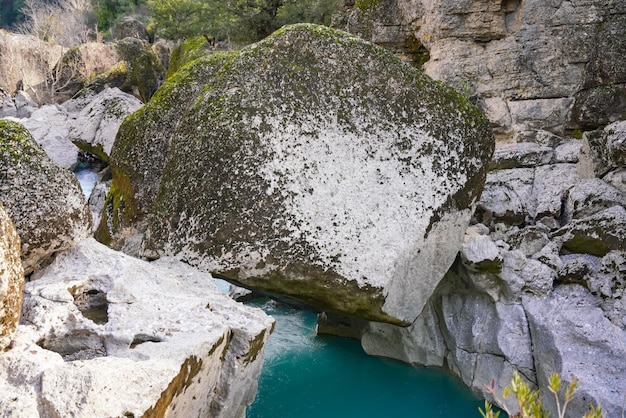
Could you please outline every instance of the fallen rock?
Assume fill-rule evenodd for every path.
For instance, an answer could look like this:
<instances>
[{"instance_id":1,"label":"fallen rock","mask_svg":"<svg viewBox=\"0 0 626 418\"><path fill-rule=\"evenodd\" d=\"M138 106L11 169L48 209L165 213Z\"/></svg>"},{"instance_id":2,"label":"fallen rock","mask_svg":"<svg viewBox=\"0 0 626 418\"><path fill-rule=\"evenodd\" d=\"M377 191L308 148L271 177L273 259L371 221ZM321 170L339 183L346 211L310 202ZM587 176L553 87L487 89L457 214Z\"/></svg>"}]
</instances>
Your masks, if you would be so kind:
<instances>
[{"instance_id":1,"label":"fallen rock","mask_svg":"<svg viewBox=\"0 0 626 418\"><path fill-rule=\"evenodd\" d=\"M90 153L107 162L120 125L127 116L141 107L143 103L133 96L122 92L117 88L107 88L96 95L71 123L69 129L69 139L82 150Z\"/></svg>"},{"instance_id":2,"label":"fallen rock","mask_svg":"<svg viewBox=\"0 0 626 418\"><path fill-rule=\"evenodd\" d=\"M35 274L32 281L25 286L24 320L18 328L13 349L0 357L0 394L4 414L11 416L49 417L58 416L92 417L97 416L188 416L241 417L255 396L257 379L262 366L264 345L273 327L273 320L259 309L242 306L218 291L211 277L175 260L164 259L149 263L116 252L89 238L57 257L51 265Z\"/></svg>"},{"instance_id":3,"label":"fallen rock","mask_svg":"<svg viewBox=\"0 0 626 418\"><path fill-rule=\"evenodd\" d=\"M116 25L113 31L113 35L114 35L116 39L133 38L139 39L145 41L149 41L149 35L146 28L143 23L136 19L128 16L121 19Z\"/></svg>"},{"instance_id":4,"label":"fallen rock","mask_svg":"<svg viewBox=\"0 0 626 418\"><path fill-rule=\"evenodd\" d=\"M564 381L570 382L575 376L580 382L573 399L568 405L568 416L583 416L591 403L601 406L607 417L621 416L623 404L623 391L626 386L626 362L624 362L624 346L626 342L626 333L623 328L615 326L604 316L595 299L586 289L579 285L572 284L558 287L552 295L545 297L524 296L523 303L530 328L533 344L533 353L539 386L542 390L542 397L549 410L556 410L553 395L547 391L548 381L552 373L559 373Z\"/></svg>"},{"instance_id":5,"label":"fallen rock","mask_svg":"<svg viewBox=\"0 0 626 418\"><path fill-rule=\"evenodd\" d=\"M595 131L585 132L578 165L581 175L585 177L602 177L613 169L626 167L626 121L620 121L607 126L601 131Z\"/></svg>"},{"instance_id":6,"label":"fallen rock","mask_svg":"<svg viewBox=\"0 0 626 418\"><path fill-rule=\"evenodd\" d=\"M24 283L24 278L23 269L20 257L20 239L11 220L1 204L0 205L0 353L8 348L11 342L19 321L22 303L22 290Z\"/></svg>"},{"instance_id":7,"label":"fallen rock","mask_svg":"<svg viewBox=\"0 0 626 418\"><path fill-rule=\"evenodd\" d=\"M582 179L569 189L567 199L565 202L564 215L567 223L574 219L584 218L611 207L620 205L626 207L626 197L622 192L598 178Z\"/></svg>"},{"instance_id":8,"label":"fallen rock","mask_svg":"<svg viewBox=\"0 0 626 418\"><path fill-rule=\"evenodd\" d=\"M70 141L68 127L70 120L68 113L61 107L57 105L45 105L32 113L30 118L17 120L28 129L38 144L42 146L48 156L57 164L63 168L72 169L77 165L78 161L79 148Z\"/></svg>"},{"instance_id":9,"label":"fallen rock","mask_svg":"<svg viewBox=\"0 0 626 418\"><path fill-rule=\"evenodd\" d=\"M558 145L554 150L554 163L577 163L579 159L579 155L582 147L582 141L578 140L567 140Z\"/></svg>"},{"instance_id":10,"label":"fallen rock","mask_svg":"<svg viewBox=\"0 0 626 418\"><path fill-rule=\"evenodd\" d=\"M78 181L72 173L56 165L22 125L11 121L0 120L0 173L0 200L14 223L21 240L21 255L25 274L29 274L41 264L45 264L55 252L66 249L91 233L91 217Z\"/></svg>"},{"instance_id":11,"label":"fallen rock","mask_svg":"<svg viewBox=\"0 0 626 418\"><path fill-rule=\"evenodd\" d=\"M480 192L494 143L488 124L478 110L451 89L436 83L384 50L345 33L314 25L295 25L281 29L268 39L235 53L214 55L194 61L172 77L147 106L124 120L111 155L113 179L108 208L98 231L99 238L116 246L116 234L128 224L141 232L141 221L148 221L144 242L147 255L157 256L170 254L243 286L290 296L320 308L374 320L406 324L413 321L455 257L471 215L473 203ZM354 72L355 61L362 70Z\"/></svg>"},{"instance_id":12,"label":"fallen rock","mask_svg":"<svg viewBox=\"0 0 626 418\"><path fill-rule=\"evenodd\" d=\"M498 146L495 151L489 167L490 170L530 167L535 167L541 165L549 164L553 157L554 152L552 148L529 142L524 142L520 143L508 144Z\"/></svg>"},{"instance_id":13,"label":"fallen rock","mask_svg":"<svg viewBox=\"0 0 626 418\"><path fill-rule=\"evenodd\" d=\"M496 223L500 222L511 225L518 225L523 223L528 216L530 201L533 189L534 177L534 168L516 168L518 169L500 170L492 171L488 173L484 189L477 204L476 216L479 222L489 226L492 222Z\"/></svg>"},{"instance_id":14,"label":"fallen rock","mask_svg":"<svg viewBox=\"0 0 626 418\"><path fill-rule=\"evenodd\" d=\"M589 254L602 257L612 250L622 251L626 251L626 209L622 206L613 206L613 207L584 218L577 219L555 232L552 239L562 244L562 251L567 251L573 253Z\"/></svg>"},{"instance_id":15,"label":"fallen rock","mask_svg":"<svg viewBox=\"0 0 626 418\"><path fill-rule=\"evenodd\" d=\"M535 170L534 178L530 200L527 205L527 209L531 219L538 220L545 217L551 217L558 220L562 214L563 203L567 197L567 191L579 181L579 175L575 164L554 164L537 167Z\"/></svg>"}]
</instances>

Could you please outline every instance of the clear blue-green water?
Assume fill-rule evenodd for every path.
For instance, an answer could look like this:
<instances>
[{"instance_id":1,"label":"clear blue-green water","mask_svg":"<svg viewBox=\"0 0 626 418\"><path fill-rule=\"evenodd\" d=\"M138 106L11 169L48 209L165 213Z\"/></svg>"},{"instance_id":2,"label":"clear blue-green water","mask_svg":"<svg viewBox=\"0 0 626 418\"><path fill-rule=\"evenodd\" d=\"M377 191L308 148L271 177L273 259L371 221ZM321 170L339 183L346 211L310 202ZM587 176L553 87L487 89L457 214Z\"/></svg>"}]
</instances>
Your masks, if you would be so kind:
<instances>
[{"instance_id":1,"label":"clear blue-green water","mask_svg":"<svg viewBox=\"0 0 626 418\"><path fill-rule=\"evenodd\" d=\"M399 362L366 355L357 340L328 336L315 336L316 314L278 306L268 300L250 303L261 307L276 319L276 328L270 339L265 351L265 362L256 399L247 412L247 418L277 418L392 417L396 418L413 417L481 417L477 409L483 403L456 379L444 371L438 369L418 368Z\"/></svg>"}]
</instances>

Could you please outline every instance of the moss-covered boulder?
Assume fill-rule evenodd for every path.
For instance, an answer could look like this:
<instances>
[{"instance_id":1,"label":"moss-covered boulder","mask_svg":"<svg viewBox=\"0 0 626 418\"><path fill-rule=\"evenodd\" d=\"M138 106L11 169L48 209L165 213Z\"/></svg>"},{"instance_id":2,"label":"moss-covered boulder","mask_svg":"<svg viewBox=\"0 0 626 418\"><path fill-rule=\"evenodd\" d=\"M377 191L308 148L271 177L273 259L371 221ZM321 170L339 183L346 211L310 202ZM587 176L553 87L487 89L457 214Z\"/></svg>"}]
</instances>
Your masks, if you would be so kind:
<instances>
[{"instance_id":1,"label":"moss-covered boulder","mask_svg":"<svg viewBox=\"0 0 626 418\"><path fill-rule=\"evenodd\" d=\"M9 346L14 333L18 325L22 304L22 292L24 284L24 280L23 269L20 257L20 239L11 220L2 205L0 203L0 352L4 351Z\"/></svg>"},{"instance_id":2,"label":"moss-covered boulder","mask_svg":"<svg viewBox=\"0 0 626 418\"><path fill-rule=\"evenodd\" d=\"M21 240L21 256L25 274L29 274L41 264L46 263L55 252L66 249L90 234L91 226L91 217L78 181L71 172L56 165L21 124L0 119L0 200L14 223Z\"/></svg>"},{"instance_id":3,"label":"moss-covered boulder","mask_svg":"<svg viewBox=\"0 0 626 418\"><path fill-rule=\"evenodd\" d=\"M323 309L378 321L407 324L417 316L458 252L475 202L482 189L494 144L488 122L478 110L448 87L435 82L381 48L344 33L315 25L297 25L283 28L265 40L237 52L211 55L191 62L171 77L146 106L126 119L120 128L111 156L113 181L108 207L97 234L101 240L119 246L128 229L144 232L144 256L171 254L242 285L293 297Z\"/></svg>"}]
</instances>

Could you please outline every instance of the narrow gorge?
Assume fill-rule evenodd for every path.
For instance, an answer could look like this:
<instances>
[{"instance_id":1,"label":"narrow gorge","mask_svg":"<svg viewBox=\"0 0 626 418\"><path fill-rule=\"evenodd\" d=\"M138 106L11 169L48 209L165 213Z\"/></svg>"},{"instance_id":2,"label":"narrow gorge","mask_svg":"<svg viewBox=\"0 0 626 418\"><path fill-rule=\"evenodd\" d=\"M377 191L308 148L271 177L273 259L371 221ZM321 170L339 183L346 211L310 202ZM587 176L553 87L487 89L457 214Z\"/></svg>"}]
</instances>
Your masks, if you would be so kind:
<instances>
[{"instance_id":1,"label":"narrow gorge","mask_svg":"<svg viewBox=\"0 0 626 418\"><path fill-rule=\"evenodd\" d=\"M555 417L558 408L548 387L551 374L580 382L565 416L582 417L591 403L602 406L605 417L622 417L626 406L626 3L619 0L360 0L343 2L330 27L311 24L287 25L261 41L233 50L223 50L202 36L175 44L152 39L140 23L127 18L128 32L112 43L92 42L68 49L0 30L0 417L113 416L241 417L268 414L291 416L262 402L268 377L261 375L266 351L275 356L271 339L282 340L283 309L303 309L290 318L309 336L316 316L316 340L305 342L301 356L322 369L339 352L309 351L331 338L384 362L392 360L398 382L437 381L431 370L445 371L451 379L443 388L473 406L470 393L451 388L459 382L476 395L515 412L517 403L500 395L516 373L543 397L544 407ZM85 166L93 188L86 198L73 172ZM348 389L338 402L367 404ZM217 288L215 278L230 282L230 298ZM422 416L418 405L400 416ZM389 384L389 396L406 392ZM241 295L262 301L240 304ZM58 74L51 91L50 70ZM479 416L474 406L463 415Z\"/></svg>"}]
</instances>

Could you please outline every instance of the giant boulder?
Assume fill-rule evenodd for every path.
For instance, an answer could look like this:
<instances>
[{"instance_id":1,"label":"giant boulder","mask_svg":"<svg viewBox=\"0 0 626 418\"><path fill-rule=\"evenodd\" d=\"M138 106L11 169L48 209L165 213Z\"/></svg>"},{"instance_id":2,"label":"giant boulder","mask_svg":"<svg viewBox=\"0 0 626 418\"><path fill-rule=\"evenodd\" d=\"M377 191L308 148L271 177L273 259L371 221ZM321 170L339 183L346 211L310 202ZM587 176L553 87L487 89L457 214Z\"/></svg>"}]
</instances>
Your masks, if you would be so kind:
<instances>
[{"instance_id":1,"label":"giant boulder","mask_svg":"<svg viewBox=\"0 0 626 418\"><path fill-rule=\"evenodd\" d=\"M52 161L24 127L16 122L0 120L0 200L14 223L21 239L21 254L25 274L29 274L41 264L45 264L56 252L70 247L81 239L89 236L91 228L91 217L78 181L70 171L61 168Z\"/></svg>"},{"instance_id":2,"label":"giant boulder","mask_svg":"<svg viewBox=\"0 0 626 418\"><path fill-rule=\"evenodd\" d=\"M477 109L451 89L434 81L379 47L339 31L312 25L298 25L284 28L267 39L238 52L198 59L175 74L146 107L127 118L121 127L111 154L113 181L108 207L98 232L99 238L116 246L130 227L144 233L145 255L156 257L171 254L236 283L270 292L288 295L323 309L374 320L406 325L414 320L456 256L474 204L481 191L494 145L489 125Z\"/></svg>"}]
</instances>

